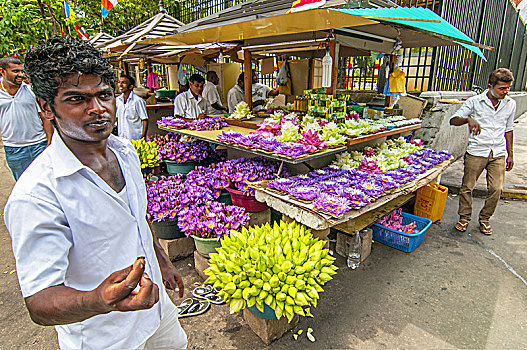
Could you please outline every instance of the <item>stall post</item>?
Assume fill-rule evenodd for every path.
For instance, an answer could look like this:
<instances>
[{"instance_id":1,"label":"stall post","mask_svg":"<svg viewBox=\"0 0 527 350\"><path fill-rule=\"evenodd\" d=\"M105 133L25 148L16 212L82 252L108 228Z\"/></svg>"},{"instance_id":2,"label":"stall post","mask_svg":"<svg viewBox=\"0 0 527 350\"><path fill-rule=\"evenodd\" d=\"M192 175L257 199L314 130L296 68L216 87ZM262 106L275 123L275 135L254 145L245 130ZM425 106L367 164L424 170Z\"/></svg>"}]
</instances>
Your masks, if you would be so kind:
<instances>
[{"instance_id":1,"label":"stall post","mask_svg":"<svg viewBox=\"0 0 527 350\"><path fill-rule=\"evenodd\" d=\"M244 83L245 101L249 107L250 108L252 109L252 62L251 64L252 59L252 55L250 51L248 50L244 50Z\"/></svg>"}]
</instances>

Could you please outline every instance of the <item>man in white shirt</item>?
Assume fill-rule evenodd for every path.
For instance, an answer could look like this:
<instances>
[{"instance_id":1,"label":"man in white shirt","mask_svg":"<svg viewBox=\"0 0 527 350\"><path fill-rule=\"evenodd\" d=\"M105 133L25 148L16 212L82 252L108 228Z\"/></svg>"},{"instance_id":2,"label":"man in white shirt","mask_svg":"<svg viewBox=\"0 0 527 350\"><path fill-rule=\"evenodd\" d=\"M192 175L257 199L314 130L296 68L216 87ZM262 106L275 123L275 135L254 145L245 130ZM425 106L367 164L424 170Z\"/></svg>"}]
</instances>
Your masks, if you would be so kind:
<instances>
[{"instance_id":1,"label":"man in white shirt","mask_svg":"<svg viewBox=\"0 0 527 350\"><path fill-rule=\"evenodd\" d=\"M26 67L44 117L53 122L56 131L50 145L27 169L14 187L4 211L5 222L11 236L21 290L32 320L40 325L56 325L59 344L62 349L186 349L187 338L178 321L178 313L163 287L179 290L179 297L183 296L183 284L181 278L151 232L146 219L146 191L137 154L130 143L110 134L115 122L115 72L102 54L86 42L70 38L54 37L26 55Z\"/></svg>"},{"instance_id":2,"label":"man in white shirt","mask_svg":"<svg viewBox=\"0 0 527 350\"><path fill-rule=\"evenodd\" d=\"M207 79L204 86L202 96L209 102L210 106L209 111L208 109L207 114L212 115L217 115L222 114L228 110L222 106L220 97L217 88L219 81L219 77L215 71L207 71Z\"/></svg>"},{"instance_id":3,"label":"man in white shirt","mask_svg":"<svg viewBox=\"0 0 527 350\"><path fill-rule=\"evenodd\" d=\"M487 172L487 182L488 194L484 205L479 214L480 231L484 234L489 235L493 233L489 221L494 212L499 200L503 186L505 173L513 168L513 125L516 108L516 102L507 95L514 78L512 72L504 68L500 68L490 73L488 89L479 95L469 98L450 120L451 125L459 126L468 124L469 130L468 148L464 158L464 174L459 196L459 208L458 213L460 218L456 225L456 229L465 232L472 215L472 192L479 177L485 168Z\"/></svg>"},{"instance_id":4,"label":"man in white shirt","mask_svg":"<svg viewBox=\"0 0 527 350\"><path fill-rule=\"evenodd\" d=\"M228 91L227 98L229 113L234 113L237 104L245 100L244 87L244 73L241 73L238 78L237 83L236 85L235 85Z\"/></svg>"},{"instance_id":5,"label":"man in white shirt","mask_svg":"<svg viewBox=\"0 0 527 350\"><path fill-rule=\"evenodd\" d=\"M25 76L23 65L18 59L11 57L0 58L0 73L2 77L0 81L0 127L7 163L16 181L29 165L45 148L49 143L53 131L50 123L41 117L34 95L29 85L24 82Z\"/></svg>"},{"instance_id":6,"label":"man in white shirt","mask_svg":"<svg viewBox=\"0 0 527 350\"><path fill-rule=\"evenodd\" d=\"M252 91L253 109L264 109L266 98L277 96L279 93L279 88L273 89L265 85L258 82L258 75L256 71L252 71Z\"/></svg>"},{"instance_id":7,"label":"man in white shirt","mask_svg":"<svg viewBox=\"0 0 527 350\"><path fill-rule=\"evenodd\" d=\"M135 85L135 79L128 75L122 75L119 79L117 86L119 91L121 94L116 99L116 113L118 129L118 136L130 140L137 140L145 137L148 129L148 117L146 109L146 104L144 100L133 92Z\"/></svg>"},{"instance_id":8,"label":"man in white shirt","mask_svg":"<svg viewBox=\"0 0 527 350\"><path fill-rule=\"evenodd\" d=\"M190 119L205 118L210 107L210 103L202 96L205 80L203 77L198 74L192 74L189 79L189 90L186 91L176 96L174 103L174 115L176 116Z\"/></svg>"}]
</instances>

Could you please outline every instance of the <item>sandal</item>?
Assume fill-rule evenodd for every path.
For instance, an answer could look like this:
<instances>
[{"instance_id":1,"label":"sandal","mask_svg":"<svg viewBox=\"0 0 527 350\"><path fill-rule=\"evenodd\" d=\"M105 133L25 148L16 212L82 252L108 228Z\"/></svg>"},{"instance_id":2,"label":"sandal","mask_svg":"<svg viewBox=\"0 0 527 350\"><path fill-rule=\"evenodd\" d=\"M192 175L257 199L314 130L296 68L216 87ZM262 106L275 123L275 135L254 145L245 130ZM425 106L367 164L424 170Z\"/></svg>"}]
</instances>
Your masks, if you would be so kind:
<instances>
[{"instance_id":1,"label":"sandal","mask_svg":"<svg viewBox=\"0 0 527 350\"><path fill-rule=\"evenodd\" d=\"M217 294L221 291L208 285L204 286L197 287L193 290L192 295L195 297L199 299L207 300L211 303L213 304L220 305L225 303L223 296Z\"/></svg>"},{"instance_id":2,"label":"sandal","mask_svg":"<svg viewBox=\"0 0 527 350\"><path fill-rule=\"evenodd\" d=\"M456 222L455 229L461 232L465 232L469 223L468 221L464 219L460 219L457 223Z\"/></svg>"},{"instance_id":3,"label":"sandal","mask_svg":"<svg viewBox=\"0 0 527 350\"><path fill-rule=\"evenodd\" d=\"M181 318L195 316L199 315L204 313L210 309L210 303L206 300L200 300L192 298L187 298L178 306L177 306L179 313L178 317Z\"/></svg>"},{"instance_id":4,"label":"sandal","mask_svg":"<svg viewBox=\"0 0 527 350\"><path fill-rule=\"evenodd\" d=\"M480 232L486 235L492 235L493 231L491 227L489 222L487 221L480 221Z\"/></svg>"}]
</instances>

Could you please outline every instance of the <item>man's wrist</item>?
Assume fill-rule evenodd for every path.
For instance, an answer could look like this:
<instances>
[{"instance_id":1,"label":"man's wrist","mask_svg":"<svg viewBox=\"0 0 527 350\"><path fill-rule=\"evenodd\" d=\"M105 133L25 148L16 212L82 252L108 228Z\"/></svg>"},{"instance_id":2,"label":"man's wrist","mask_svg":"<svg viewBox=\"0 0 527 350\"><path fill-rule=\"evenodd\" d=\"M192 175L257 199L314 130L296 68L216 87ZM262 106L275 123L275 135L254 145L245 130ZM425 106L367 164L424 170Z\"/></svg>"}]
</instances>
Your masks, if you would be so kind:
<instances>
[{"instance_id":1,"label":"man's wrist","mask_svg":"<svg viewBox=\"0 0 527 350\"><path fill-rule=\"evenodd\" d=\"M105 314L111 312L112 308L104 302L102 297L99 292L98 288L91 291L83 292L79 295L79 300L80 298L79 304L92 312L96 314Z\"/></svg>"}]
</instances>

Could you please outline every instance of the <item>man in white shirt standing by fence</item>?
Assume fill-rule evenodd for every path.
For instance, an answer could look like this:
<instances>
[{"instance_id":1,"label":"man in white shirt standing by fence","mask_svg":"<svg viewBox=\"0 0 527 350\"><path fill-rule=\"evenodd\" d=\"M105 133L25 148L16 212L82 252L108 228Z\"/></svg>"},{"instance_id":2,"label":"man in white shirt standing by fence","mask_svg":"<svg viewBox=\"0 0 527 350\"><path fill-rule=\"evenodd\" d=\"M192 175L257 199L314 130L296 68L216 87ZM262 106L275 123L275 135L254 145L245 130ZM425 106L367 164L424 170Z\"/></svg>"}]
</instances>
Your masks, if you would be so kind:
<instances>
[{"instance_id":1,"label":"man in white shirt standing by fence","mask_svg":"<svg viewBox=\"0 0 527 350\"><path fill-rule=\"evenodd\" d=\"M458 213L460 218L455 227L462 232L466 230L472 214L472 192L479 177L485 168L487 171L487 182L488 194L484 205L479 214L480 231L484 234L489 235L493 233L489 221L495 210L499 200L503 186L505 173L513 168L513 125L516 108L516 102L507 95L514 78L512 72L504 68L499 68L492 72L489 79L488 89L479 95L469 98L450 120L450 125L459 126L468 124L469 130L468 148L464 158L464 174L459 196L459 208Z\"/></svg>"},{"instance_id":2,"label":"man in white shirt standing by fence","mask_svg":"<svg viewBox=\"0 0 527 350\"><path fill-rule=\"evenodd\" d=\"M116 98L116 113L118 128L118 136L130 140L137 140L145 137L148 129L148 118L146 108L146 104L144 100L133 92L135 85L135 79L128 75L121 75L117 84L119 92L122 94Z\"/></svg>"},{"instance_id":3,"label":"man in white shirt standing by fence","mask_svg":"<svg viewBox=\"0 0 527 350\"><path fill-rule=\"evenodd\" d=\"M29 85L23 82L25 75L22 63L14 57L5 57L0 59L0 73L2 77L0 83L0 127L7 163L16 181L29 165L45 148L51 139L52 125L41 117L34 95Z\"/></svg>"}]
</instances>

